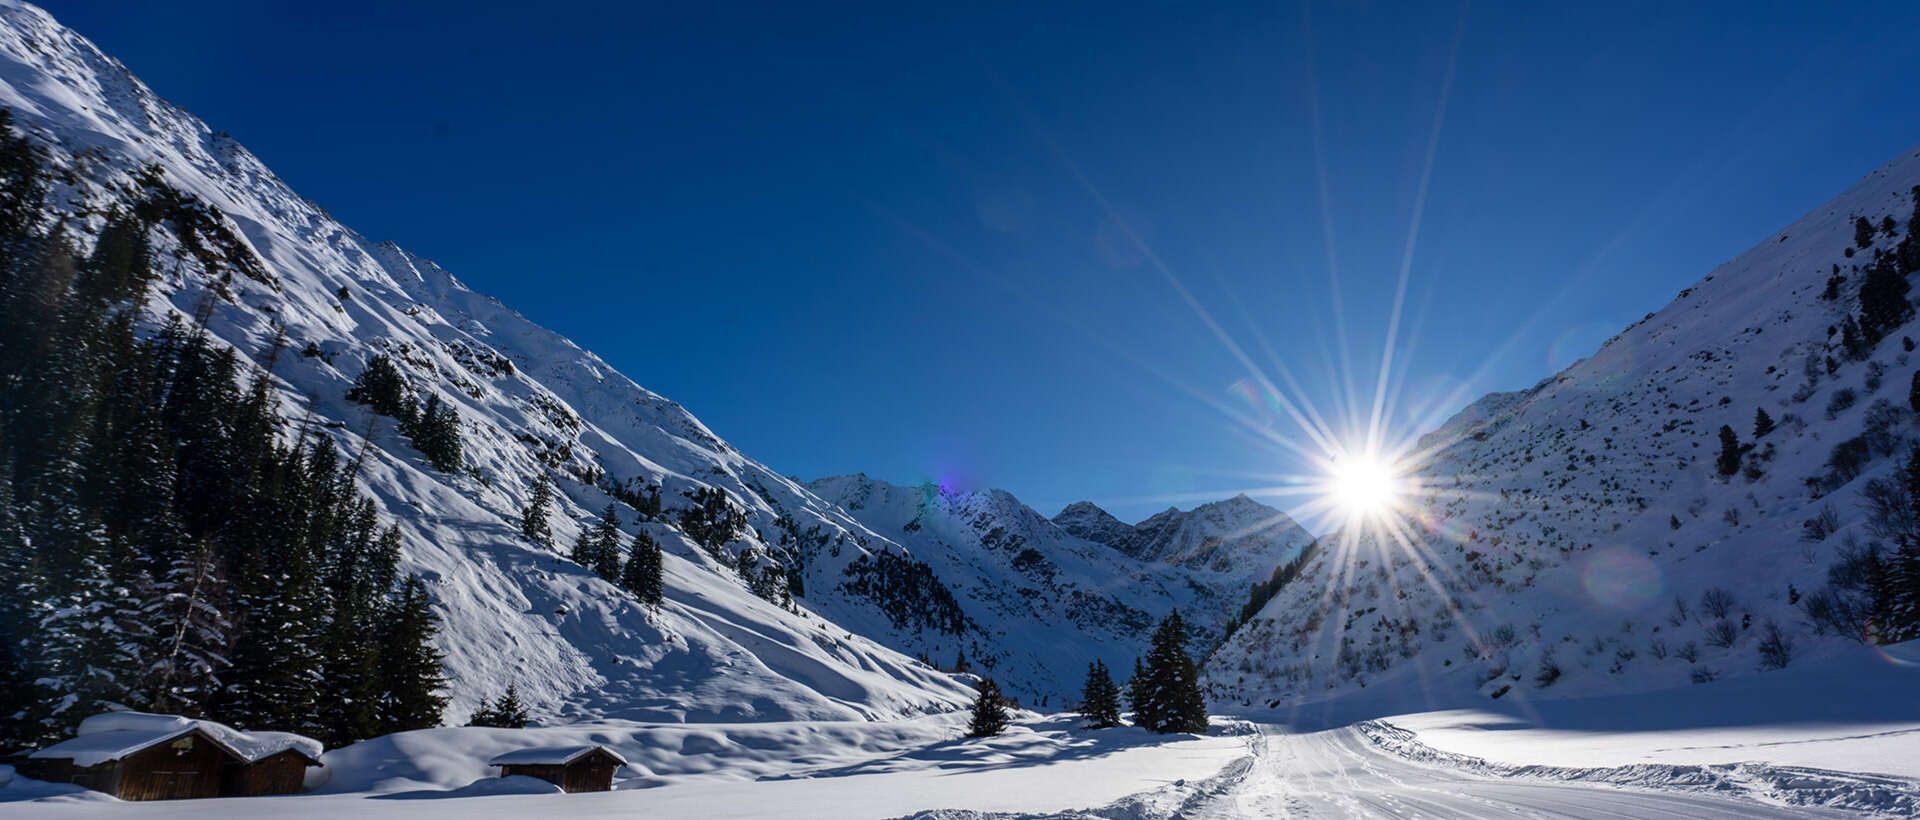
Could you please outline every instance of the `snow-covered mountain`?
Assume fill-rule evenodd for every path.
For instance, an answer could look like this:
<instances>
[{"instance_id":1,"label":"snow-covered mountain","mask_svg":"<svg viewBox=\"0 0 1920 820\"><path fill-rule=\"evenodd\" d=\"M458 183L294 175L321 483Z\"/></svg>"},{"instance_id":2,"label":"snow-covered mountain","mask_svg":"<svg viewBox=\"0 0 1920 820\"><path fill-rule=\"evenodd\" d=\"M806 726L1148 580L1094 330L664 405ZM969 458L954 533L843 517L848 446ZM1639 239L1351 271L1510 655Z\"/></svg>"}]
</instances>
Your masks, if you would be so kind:
<instances>
[{"instance_id":1,"label":"snow-covered mountain","mask_svg":"<svg viewBox=\"0 0 1920 820\"><path fill-rule=\"evenodd\" d=\"M1123 676L1141 651L1155 621L1177 607L1192 625L1194 648L1204 651L1218 640L1228 617L1244 603L1249 587L1298 554L1312 538L1285 514L1242 496L1185 511L1169 510L1132 527L1090 503L1076 502L1051 521L1002 490L953 491L931 484L901 487L858 474L815 480L807 488L844 509L868 527L905 546L944 580L982 641L966 650L975 667L987 667L1009 691L1034 706L1058 705L1077 694L1088 663L1098 657ZM933 658L944 665L954 658Z\"/></svg>"},{"instance_id":2,"label":"snow-covered mountain","mask_svg":"<svg viewBox=\"0 0 1920 820\"><path fill-rule=\"evenodd\" d=\"M0 100L20 130L44 149L56 183L50 199L74 242L89 245L114 206L125 206L152 178L199 201L203 220L151 236L165 272L146 303L153 323L171 313L201 319L218 340L271 371L290 428L334 437L343 452L366 454L359 480L403 531L402 569L426 578L441 616L455 721L514 682L542 718L607 716L658 720L845 719L898 716L953 708L970 695L965 683L902 654L952 652L968 638L962 622L932 623L877 578L914 572L919 563L813 493L738 452L680 406L635 384L598 358L394 244L370 242L294 192L240 144L163 100L119 63L35 6L0 1ZM657 613L562 556L580 528L618 495L633 500L659 489L665 510L649 521L633 505L619 505L623 531L648 528L666 547L666 603ZM344 397L351 383L378 353L390 357L419 397L436 396L459 412L464 465L453 473L435 470L389 420ZM692 493L715 490L745 519L733 538L702 548L673 523ZM537 475L552 475L559 489L552 548L522 538L517 525Z\"/></svg>"},{"instance_id":3,"label":"snow-covered mountain","mask_svg":"<svg viewBox=\"0 0 1920 820\"><path fill-rule=\"evenodd\" d=\"M1129 527L1086 501L1070 505L1053 519L1056 524L1078 536L1109 545L1137 559L1183 567L1199 572L1245 576L1250 569L1263 574L1289 559L1303 543L1300 529L1289 517L1242 494L1184 512L1172 507Z\"/></svg>"},{"instance_id":4,"label":"snow-covered mountain","mask_svg":"<svg viewBox=\"0 0 1920 820\"><path fill-rule=\"evenodd\" d=\"M1526 391L1488 395L1425 438L1407 541L1343 532L1322 540L1326 548L1209 662L1207 680L1217 697L1248 702L1299 702L1368 686L1449 700L1481 695L1519 698L1652 688L1754 673L1858 645L1811 619L1805 603L1828 583L1829 569L1874 536L1863 495L1895 469L1917 432L1908 390L1915 374L1914 329L1901 314L1910 259L1901 261L1879 306L1861 307L1868 269L1912 232L1920 152L1909 152L1685 290L1669 305L1614 336L1592 355ZM1876 308L1894 319L1877 345L1863 325ZM1723 426L1734 436L1735 463L1721 466Z\"/></svg>"}]
</instances>

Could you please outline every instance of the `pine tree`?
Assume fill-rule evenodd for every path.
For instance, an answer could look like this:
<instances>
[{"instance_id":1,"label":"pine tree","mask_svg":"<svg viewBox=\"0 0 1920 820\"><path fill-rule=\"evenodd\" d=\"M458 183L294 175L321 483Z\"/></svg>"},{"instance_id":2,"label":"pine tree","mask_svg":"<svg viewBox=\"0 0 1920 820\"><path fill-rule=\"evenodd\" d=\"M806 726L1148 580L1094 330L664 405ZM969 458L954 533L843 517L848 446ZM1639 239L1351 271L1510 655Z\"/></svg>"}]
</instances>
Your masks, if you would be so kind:
<instances>
[{"instance_id":1,"label":"pine tree","mask_svg":"<svg viewBox=\"0 0 1920 820\"><path fill-rule=\"evenodd\" d=\"M10 748L24 736L23 715L34 703L35 690L29 676L29 650L27 643L33 634L32 623L37 588L32 549L20 524L12 483L13 466L11 455L0 440L0 742ZM0 125L4 124L5 109L0 108Z\"/></svg>"},{"instance_id":2,"label":"pine tree","mask_svg":"<svg viewBox=\"0 0 1920 820\"><path fill-rule=\"evenodd\" d=\"M632 541L629 557L621 573L620 586L642 603L657 608L662 604L664 597L664 583L662 549L643 526L636 533Z\"/></svg>"},{"instance_id":3,"label":"pine tree","mask_svg":"<svg viewBox=\"0 0 1920 820\"><path fill-rule=\"evenodd\" d=\"M456 409L442 402L437 395L430 395L424 407L419 413L411 429L406 432L431 465L443 472L452 472L460 467L462 455L459 433L459 417Z\"/></svg>"},{"instance_id":4,"label":"pine tree","mask_svg":"<svg viewBox=\"0 0 1920 820\"><path fill-rule=\"evenodd\" d=\"M1096 660L1090 664L1087 677L1082 691L1080 713L1087 721L1090 728L1108 728L1120 725L1119 692L1103 662Z\"/></svg>"},{"instance_id":5,"label":"pine tree","mask_svg":"<svg viewBox=\"0 0 1920 820\"><path fill-rule=\"evenodd\" d=\"M1771 416L1762 408L1757 408L1753 425L1753 436L1756 440L1765 437L1774 429L1775 423Z\"/></svg>"},{"instance_id":6,"label":"pine tree","mask_svg":"<svg viewBox=\"0 0 1920 820\"><path fill-rule=\"evenodd\" d=\"M411 395L412 391L405 378L387 355L380 354L373 356L346 395L349 400L369 405L376 413L399 420L403 432L411 429L417 421L417 410Z\"/></svg>"},{"instance_id":7,"label":"pine tree","mask_svg":"<svg viewBox=\"0 0 1920 820\"><path fill-rule=\"evenodd\" d=\"M1857 216L1854 223L1855 235L1855 245L1862 250L1872 245L1875 230L1874 226L1865 216Z\"/></svg>"},{"instance_id":8,"label":"pine tree","mask_svg":"<svg viewBox=\"0 0 1920 820\"><path fill-rule=\"evenodd\" d=\"M608 504L599 520L591 527L583 530L577 539L573 550L572 559L609 582L618 582L620 571L619 542L620 538L618 512L614 504Z\"/></svg>"},{"instance_id":9,"label":"pine tree","mask_svg":"<svg viewBox=\"0 0 1920 820\"><path fill-rule=\"evenodd\" d=\"M523 729L530 723L528 712L521 702L515 685L509 684L504 693L496 700L486 704L472 716L468 725L477 727Z\"/></svg>"},{"instance_id":10,"label":"pine tree","mask_svg":"<svg viewBox=\"0 0 1920 820\"><path fill-rule=\"evenodd\" d=\"M1852 315L1847 315L1841 325L1841 347L1848 359L1857 360L1864 358L1867 354L1866 341L1861 325Z\"/></svg>"},{"instance_id":11,"label":"pine tree","mask_svg":"<svg viewBox=\"0 0 1920 820\"><path fill-rule=\"evenodd\" d=\"M1920 443L1912 446L1900 472L1901 486L1906 496L1909 524L1898 534L1897 543L1891 554L1885 556L1875 575L1873 595L1879 643L1895 643L1920 637L1920 518L1912 517L1920 514Z\"/></svg>"},{"instance_id":12,"label":"pine tree","mask_svg":"<svg viewBox=\"0 0 1920 820\"><path fill-rule=\"evenodd\" d=\"M1199 690L1197 669L1185 649L1187 637L1184 621L1176 610L1163 619L1153 635L1145 666L1145 680L1140 693L1141 702L1135 703L1135 723L1156 733L1203 733L1209 728L1204 699Z\"/></svg>"},{"instance_id":13,"label":"pine tree","mask_svg":"<svg viewBox=\"0 0 1920 820\"><path fill-rule=\"evenodd\" d=\"M1743 451L1737 435L1730 426L1724 425L1719 430L1720 450L1716 462L1717 470L1722 477L1730 477L1739 472Z\"/></svg>"},{"instance_id":14,"label":"pine tree","mask_svg":"<svg viewBox=\"0 0 1920 820\"><path fill-rule=\"evenodd\" d=\"M399 594L390 607L382 634L380 669L384 687L381 715L382 730L387 733L439 726L447 700L441 692L447 685L441 670L442 656L433 643L439 628L439 617L433 612L425 584L416 576L409 576L402 584Z\"/></svg>"},{"instance_id":15,"label":"pine tree","mask_svg":"<svg viewBox=\"0 0 1920 820\"><path fill-rule=\"evenodd\" d=\"M1860 310L1859 324L1867 346L1877 343L1889 333L1907 321L1913 314L1913 308L1906 298L1911 287L1905 274L1898 271L1891 260L1881 259L1868 267L1859 290Z\"/></svg>"},{"instance_id":16,"label":"pine tree","mask_svg":"<svg viewBox=\"0 0 1920 820\"><path fill-rule=\"evenodd\" d=\"M967 737L987 737L997 735L1004 731L1010 720L1006 701L997 684L991 677L982 678L978 686L978 695L973 705Z\"/></svg>"},{"instance_id":17,"label":"pine tree","mask_svg":"<svg viewBox=\"0 0 1920 820\"><path fill-rule=\"evenodd\" d=\"M1910 381L1909 398L1910 407L1917 413L1920 413L1920 370L1916 370Z\"/></svg>"},{"instance_id":18,"label":"pine tree","mask_svg":"<svg viewBox=\"0 0 1920 820\"><path fill-rule=\"evenodd\" d=\"M146 665L147 700L152 710L194 716L203 715L221 686L220 673L226 665L233 628L220 603L227 584L210 542L203 540L191 551L175 555L156 583L141 613L153 627L155 642Z\"/></svg>"},{"instance_id":19,"label":"pine tree","mask_svg":"<svg viewBox=\"0 0 1920 820\"><path fill-rule=\"evenodd\" d=\"M1144 725L1141 708L1149 706L1149 683L1145 667L1141 658L1136 657L1131 675L1126 685L1126 701L1133 714L1133 722L1137 725Z\"/></svg>"},{"instance_id":20,"label":"pine tree","mask_svg":"<svg viewBox=\"0 0 1920 820\"><path fill-rule=\"evenodd\" d=\"M529 500L523 510L520 525L522 535L530 541L550 548L552 544L552 536L549 522L549 518L553 497L551 482L543 475L536 476Z\"/></svg>"},{"instance_id":21,"label":"pine tree","mask_svg":"<svg viewBox=\"0 0 1920 820\"><path fill-rule=\"evenodd\" d=\"M43 596L32 638L36 686L42 690L40 708L34 711L32 731L42 739L59 736L79 720L96 712L144 705L134 688L141 672L140 650L148 637L147 626L137 609L138 591L144 589L136 564L100 525L96 507L88 503L82 491L85 479L80 468L84 446L77 440L56 449L50 473L42 478L30 515L37 531L28 535L41 562Z\"/></svg>"}]
</instances>

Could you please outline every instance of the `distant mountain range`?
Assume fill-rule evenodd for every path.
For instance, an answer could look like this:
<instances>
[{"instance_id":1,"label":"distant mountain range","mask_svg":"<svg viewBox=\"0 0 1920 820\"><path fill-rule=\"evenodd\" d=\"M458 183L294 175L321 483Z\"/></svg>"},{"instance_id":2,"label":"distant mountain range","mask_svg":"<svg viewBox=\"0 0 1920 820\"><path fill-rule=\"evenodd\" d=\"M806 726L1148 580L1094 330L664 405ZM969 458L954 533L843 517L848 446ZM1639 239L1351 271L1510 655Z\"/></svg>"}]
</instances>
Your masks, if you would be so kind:
<instances>
[{"instance_id":1,"label":"distant mountain range","mask_svg":"<svg viewBox=\"0 0 1920 820\"><path fill-rule=\"evenodd\" d=\"M1130 527L1088 502L1073 503L1051 521L1004 491L948 492L935 485L899 486L854 474L812 481L807 489L842 508L867 527L900 544L944 579L984 641L972 654L1017 695L1038 705L1060 705L1060 696L1076 694L1089 662L1099 658L1118 671L1130 669L1155 621L1177 607L1194 627L1193 648L1203 654L1218 640L1228 617L1247 599L1249 587L1298 554L1312 537L1283 513L1242 496L1183 511L1169 510Z\"/></svg>"}]
</instances>

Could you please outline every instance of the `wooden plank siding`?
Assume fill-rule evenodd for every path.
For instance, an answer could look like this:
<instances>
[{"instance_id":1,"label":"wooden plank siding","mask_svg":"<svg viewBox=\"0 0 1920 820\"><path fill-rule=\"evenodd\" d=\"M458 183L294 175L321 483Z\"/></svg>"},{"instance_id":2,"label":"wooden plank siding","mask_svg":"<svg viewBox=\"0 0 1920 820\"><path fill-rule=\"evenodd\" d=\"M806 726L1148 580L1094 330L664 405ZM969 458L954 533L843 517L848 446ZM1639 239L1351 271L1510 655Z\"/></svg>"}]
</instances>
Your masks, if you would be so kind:
<instances>
[{"instance_id":1,"label":"wooden plank siding","mask_svg":"<svg viewBox=\"0 0 1920 820\"><path fill-rule=\"evenodd\" d=\"M253 796L295 794L303 792L306 768L317 764L301 752L289 749L248 764L236 764L228 769L222 791L223 796Z\"/></svg>"},{"instance_id":2,"label":"wooden plank siding","mask_svg":"<svg viewBox=\"0 0 1920 820\"><path fill-rule=\"evenodd\" d=\"M73 782L112 794L124 800L162 800L216 797L221 795L223 777L228 767L241 762L202 732L194 731L172 740L157 744L116 761L75 771L87 776L88 783L77 777Z\"/></svg>"}]
</instances>

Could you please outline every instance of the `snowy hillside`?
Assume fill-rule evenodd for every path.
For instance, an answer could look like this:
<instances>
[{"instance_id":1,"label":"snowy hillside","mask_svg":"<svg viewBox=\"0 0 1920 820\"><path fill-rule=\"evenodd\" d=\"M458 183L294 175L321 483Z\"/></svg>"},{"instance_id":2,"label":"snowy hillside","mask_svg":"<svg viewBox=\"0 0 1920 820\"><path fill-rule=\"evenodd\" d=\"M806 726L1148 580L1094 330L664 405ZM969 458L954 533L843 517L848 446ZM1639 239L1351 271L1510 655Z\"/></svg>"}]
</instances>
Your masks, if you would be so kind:
<instances>
[{"instance_id":1,"label":"snowy hillside","mask_svg":"<svg viewBox=\"0 0 1920 820\"><path fill-rule=\"evenodd\" d=\"M51 198L74 242L90 244L111 210L143 189L143 169L206 206L208 217L188 233L159 231L152 238L166 275L151 289L148 318L204 317L211 334L272 374L290 434L323 432L348 453L365 453L359 480L403 531L402 570L425 577L445 625L441 638L454 697L450 721L516 682L538 716L680 720L872 718L945 710L964 701L967 686L882 644L914 652L953 651L961 637L886 614L874 585L849 584L876 566L913 567L912 560L803 488L737 452L678 405L636 385L599 359L393 244L369 242L291 190L244 147L164 101L114 60L34 6L0 2L0 100L19 128L44 149L57 182ZM665 548L666 602L656 613L563 556L579 529L615 496L624 533L646 527ZM458 411L462 462L454 471L437 470L390 420L344 398L350 386L378 353L395 362L414 396L435 398ZM559 491L551 547L520 536L519 518L537 476L550 475ZM696 493L724 492L722 510L745 524L699 544L677 523ZM657 515L640 512L652 491L661 499Z\"/></svg>"},{"instance_id":2,"label":"snowy hillside","mask_svg":"<svg viewBox=\"0 0 1920 820\"><path fill-rule=\"evenodd\" d=\"M1312 538L1283 513L1241 496L1187 511L1169 510L1130 528L1088 502L1073 504L1051 521L1004 491L951 492L930 484L906 488L855 474L812 481L808 488L908 549L947 582L959 608L984 637L966 650L975 668L989 668L1001 685L1032 706L1056 706L1077 695L1089 662L1097 658L1123 673L1145 649L1144 637L1167 612L1179 607L1194 629L1194 646L1202 651L1218 640L1227 617L1244 603L1249 587L1298 554ZM953 657L931 659L947 665Z\"/></svg>"},{"instance_id":3,"label":"snowy hillside","mask_svg":"<svg viewBox=\"0 0 1920 820\"><path fill-rule=\"evenodd\" d=\"M1908 390L1917 364L1905 283L1920 243L1910 239L1920 153L1908 153L1680 293L1674 302L1611 338L1597 353L1527 391L1488 395L1423 440L1405 544L1375 532L1329 536L1324 551L1209 663L1206 680L1223 701L1291 703L1367 688L1404 691L1440 702L1629 691L1748 675L1856 647L1860 628L1883 628L1856 618L1817 618L1830 577L1848 584L1868 544L1895 545L1886 516L1868 515L1868 496L1898 508L1908 502L1892 476L1917 434Z\"/></svg>"}]
</instances>

